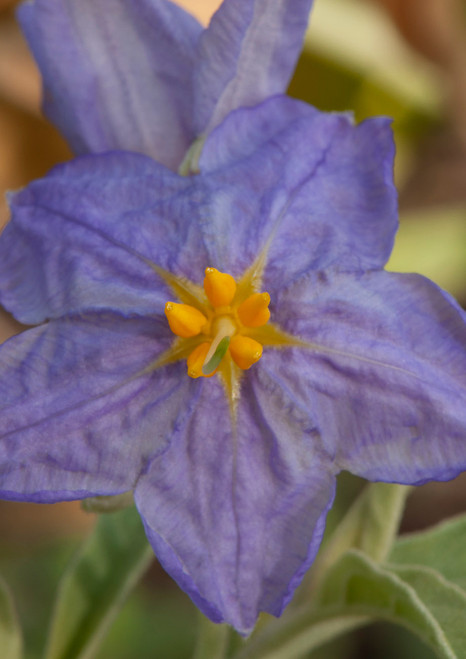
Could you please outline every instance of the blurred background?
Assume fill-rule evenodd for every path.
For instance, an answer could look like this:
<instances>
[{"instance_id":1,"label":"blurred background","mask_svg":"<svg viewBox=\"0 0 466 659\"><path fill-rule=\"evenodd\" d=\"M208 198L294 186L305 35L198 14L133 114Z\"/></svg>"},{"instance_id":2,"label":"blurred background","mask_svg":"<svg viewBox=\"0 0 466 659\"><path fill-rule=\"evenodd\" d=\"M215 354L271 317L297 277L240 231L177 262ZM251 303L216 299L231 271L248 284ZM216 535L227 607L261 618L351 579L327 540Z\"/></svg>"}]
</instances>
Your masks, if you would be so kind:
<instances>
[{"instance_id":1,"label":"blurred background","mask_svg":"<svg viewBox=\"0 0 466 659\"><path fill-rule=\"evenodd\" d=\"M400 229L389 269L426 274L466 305L466 0L316 0L304 49L288 93L327 111L353 110L358 121L375 114L392 116L397 148L395 175L399 191ZM79 503L42 505L0 502L0 570L13 592L25 633L27 659L40 656L60 574L95 521L93 515L82 512ZM0 230L9 218L3 191L16 189L45 174L55 164L72 157L62 137L40 114L41 80L14 18L15 0L0 0ZM191 653L197 618L192 604L155 563L142 584L129 600L101 650L99 658L126 659L158 657L165 659L186 659ZM430 657L434 656L405 631L379 623L337 642L317 656L328 659ZM402 532L425 528L443 518L466 511L466 476L449 483L434 483L417 488L410 498L402 526ZM343 474L330 524L335 523L362 485L358 480ZM206 25L219 0L177 0ZM0 343L22 328L0 309Z\"/></svg>"}]
</instances>

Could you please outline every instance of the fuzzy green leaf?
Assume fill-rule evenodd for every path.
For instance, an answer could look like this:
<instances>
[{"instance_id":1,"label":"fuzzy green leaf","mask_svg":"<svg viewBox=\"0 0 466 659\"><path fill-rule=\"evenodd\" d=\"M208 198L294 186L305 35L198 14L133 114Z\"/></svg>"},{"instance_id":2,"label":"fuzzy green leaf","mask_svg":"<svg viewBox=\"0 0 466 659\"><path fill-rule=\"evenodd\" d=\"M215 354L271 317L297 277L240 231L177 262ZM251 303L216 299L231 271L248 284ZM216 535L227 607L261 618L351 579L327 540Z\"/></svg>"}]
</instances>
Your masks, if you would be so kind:
<instances>
[{"instance_id":1,"label":"fuzzy green leaf","mask_svg":"<svg viewBox=\"0 0 466 659\"><path fill-rule=\"evenodd\" d=\"M75 560L69 567L63 578L59 590L47 646L46 659L89 659L94 656L99 643L123 604L129 592L133 588L148 566L154 555L147 541L139 515L133 506L119 512L103 515L98 520L92 534Z\"/></svg>"},{"instance_id":2,"label":"fuzzy green leaf","mask_svg":"<svg viewBox=\"0 0 466 659\"><path fill-rule=\"evenodd\" d=\"M409 565L418 565L432 568L436 570L445 578L466 591L466 516L464 515L444 522L426 531L410 534L398 539L391 552L389 558L390 563Z\"/></svg>"},{"instance_id":3,"label":"fuzzy green leaf","mask_svg":"<svg viewBox=\"0 0 466 659\"><path fill-rule=\"evenodd\" d=\"M461 589L449 582L436 571L426 567L393 565L379 566L360 552L352 551L342 557L329 572L320 592L320 605L322 613L327 609L331 615L337 611L369 616L374 619L385 619L404 626L416 634L436 652L441 659L458 659L466 657L466 596Z\"/></svg>"}]
</instances>

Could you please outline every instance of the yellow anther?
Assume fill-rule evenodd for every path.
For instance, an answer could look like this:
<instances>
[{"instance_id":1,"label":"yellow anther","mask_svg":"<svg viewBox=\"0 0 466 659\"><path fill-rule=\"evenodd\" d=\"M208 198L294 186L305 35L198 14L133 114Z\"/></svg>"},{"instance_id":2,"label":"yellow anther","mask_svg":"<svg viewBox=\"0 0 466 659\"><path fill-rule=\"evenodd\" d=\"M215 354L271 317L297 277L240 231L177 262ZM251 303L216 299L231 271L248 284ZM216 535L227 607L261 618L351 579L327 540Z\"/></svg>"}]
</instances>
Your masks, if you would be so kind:
<instances>
[{"instance_id":1,"label":"yellow anther","mask_svg":"<svg viewBox=\"0 0 466 659\"><path fill-rule=\"evenodd\" d=\"M203 327L207 322L207 318L197 309L189 305L171 302L167 302L165 306L165 312L171 331L178 336L185 338L192 337L198 335Z\"/></svg>"},{"instance_id":2,"label":"yellow anther","mask_svg":"<svg viewBox=\"0 0 466 659\"><path fill-rule=\"evenodd\" d=\"M241 369L246 370L248 369L261 358L263 349L262 345L250 337L237 335L231 339L229 347L231 356L234 361Z\"/></svg>"},{"instance_id":3,"label":"yellow anther","mask_svg":"<svg viewBox=\"0 0 466 659\"><path fill-rule=\"evenodd\" d=\"M205 342L196 347L190 354L187 360L187 369L188 374L191 378L206 377L210 377L216 373L216 370L208 375L204 375L202 369L205 359L210 347L210 342Z\"/></svg>"},{"instance_id":4,"label":"yellow anther","mask_svg":"<svg viewBox=\"0 0 466 659\"><path fill-rule=\"evenodd\" d=\"M250 327L258 327L266 324L270 317L270 312L268 308L270 301L270 297L268 293L264 292L265 293L255 293L242 302L238 308L238 316L243 325Z\"/></svg>"},{"instance_id":5,"label":"yellow anther","mask_svg":"<svg viewBox=\"0 0 466 659\"><path fill-rule=\"evenodd\" d=\"M234 297L236 290L236 283L233 277L229 274L220 272L214 268L209 267L205 269L204 289L208 299L213 307L229 306Z\"/></svg>"}]
</instances>

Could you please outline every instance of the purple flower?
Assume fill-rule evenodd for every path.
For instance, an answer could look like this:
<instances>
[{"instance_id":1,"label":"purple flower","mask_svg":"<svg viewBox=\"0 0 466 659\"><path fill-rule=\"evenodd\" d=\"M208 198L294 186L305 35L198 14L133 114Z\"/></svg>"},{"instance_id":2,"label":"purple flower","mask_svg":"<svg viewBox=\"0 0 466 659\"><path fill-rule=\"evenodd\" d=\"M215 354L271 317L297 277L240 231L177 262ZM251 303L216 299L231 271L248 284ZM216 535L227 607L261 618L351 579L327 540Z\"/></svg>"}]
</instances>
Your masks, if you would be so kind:
<instances>
[{"instance_id":1,"label":"purple flower","mask_svg":"<svg viewBox=\"0 0 466 659\"><path fill-rule=\"evenodd\" d=\"M466 468L466 315L449 296L423 277L383 272L397 227L395 190L392 183L393 144L387 119L373 119L355 127L348 116L323 114L299 102L280 97L231 113L208 137L200 159L201 176L181 177L146 156L122 152L82 157L57 168L11 198L12 219L0 239L0 302L22 322L37 325L0 347L0 493L2 498L46 502L133 491L150 542L161 563L206 615L248 633L261 609L279 616L315 556L334 494L335 474L344 469L369 479L403 483L450 479ZM221 315L230 317L240 336L251 336L264 347L262 357L246 371L237 367L228 349L215 376L194 378L187 375L186 358L202 341L211 345ZM255 328L229 295L215 306L202 297L203 274L209 266L234 277L240 302L252 292L270 294L270 321ZM164 311L167 301L189 303L212 320L191 337L177 338L170 329ZM233 284L225 278L220 293Z\"/></svg>"},{"instance_id":2,"label":"purple flower","mask_svg":"<svg viewBox=\"0 0 466 659\"><path fill-rule=\"evenodd\" d=\"M301 49L312 0L225 0L205 30L191 15L167 0L37 0L23 4L18 11L18 17L44 78L44 111L63 133L77 155L120 149L143 153L176 170L195 139L210 132L232 110L238 107L254 105L272 95L285 91Z\"/></svg>"}]
</instances>

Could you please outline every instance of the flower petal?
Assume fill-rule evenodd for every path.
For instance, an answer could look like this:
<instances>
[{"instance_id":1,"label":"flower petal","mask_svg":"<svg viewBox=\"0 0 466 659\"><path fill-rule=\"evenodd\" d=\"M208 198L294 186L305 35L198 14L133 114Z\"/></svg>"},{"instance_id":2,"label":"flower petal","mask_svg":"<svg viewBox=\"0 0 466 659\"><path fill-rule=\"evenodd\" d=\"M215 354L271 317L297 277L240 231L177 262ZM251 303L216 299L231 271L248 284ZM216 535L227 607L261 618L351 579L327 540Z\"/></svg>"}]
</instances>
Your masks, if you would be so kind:
<instances>
[{"instance_id":1,"label":"flower petal","mask_svg":"<svg viewBox=\"0 0 466 659\"><path fill-rule=\"evenodd\" d=\"M180 423L192 397L193 381L181 375L185 368L181 364L158 371L144 371L171 341L164 326L151 319L127 318L108 313L64 318L30 330L10 339L0 347L0 497L7 499L46 502L118 493L131 489L147 460L166 447L174 424Z\"/></svg>"},{"instance_id":2,"label":"flower petal","mask_svg":"<svg viewBox=\"0 0 466 659\"><path fill-rule=\"evenodd\" d=\"M285 92L301 50L312 0L225 0L214 15L208 28L201 36L193 79L194 97L194 124L198 134L209 132L224 119L229 112L241 106L254 105L272 95Z\"/></svg>"},{"instance_id":3,"label":"flower petal","mask_svg":"<svg viewBox=\"0 0 466 659\"><path fill-rule=\"evenodd\" d=\"M315 350L294 349L281 353L264 352L260 366L268 370L308 406L322 437L323 445L339 467L372 480L416 484L429 479L444 480L452 478L466 468L466 314L448 295L421 276L375 272L350 276L322 274L301 279L277 300L275 319L286 329L318 346Z\"/></svg>"},{"instance_id":4,"label":"flower petal","mask_svg":"<svg viewBox=\"0 0 466 659\"><path fill-rule=\"evenodd\" d=\"M373 120L355 128L345 116L323 114L296 101L280 97L250 111L238 111L213 134L225 134L227 149L234 161L227 167L220 167L217 155L226 151L207 147L206 162L214 167L201 176L185 178L173 174L147 157L126 153L84 157L55 169L47 178L35 182L12 199L13 219L0 239L0 301L24 323L36 323L80 308L113 307L132 313L151 313L162 303L157 294L159 283L147 261L199 282L205 267L213 265L238 277L272 238L265 287L272 293L306 270L328 267L351 269L379 267L389 255L397 222L394 189L388 178L392 155L390 133L385 121ZM238 126L238 139L233 141L229 129Z\"/></svg>"},{"instance_id":5,"label":"flower petal","mask_svg":"<svg viewBox=\"0 0 466 659\"><path fill-rule=\"evenodd\" d=\"M187 274L202 275L196 270L192 273L192 254L180 247L180 242L203 255L202 238L188 220L196 201L187 196L185 190L193 187L191 182L178 176L144 156L126 153L114 153L106 155L83 157L55 169L46 178L36 181L11 198L12 219L0 237L0 302L22 322L32 325L80 309L114 308L123 313L161 314L168 294L166 288L146 260L154 261L162 267L184 266Z\"/></svg>"},{"instance_id":6,"label":"flower petal","mask_svg":"<svg viewBox=\"0 0 466 659\"><path fill-rule=\"evenodd\" d=\"M252 109L242 109L232 113L208 138L200 162L205 184L216 186L216 195L211 203L218 207L211 212L212 224L206 239L214 264L231 263L230 271L240 272L252 262L271 238L265 286L272 292L307 271L332 267L341 270L357 270L383 267L389 256L398 224L396 192L393 182L393 140L388 120L383 118L369 119L356 127L347 115L322 113L298 101L277 96Z\"/></svg>"},{"instance_id":7,"label":"flower petal","mask_svg":"<svg viewBox=\"0 0 466 659\"><path fill-rule=\"evenodd\" d=\"M65 135L76 154L122 149L144 153L173 168L177 168L194 137L191 125L191 77L196 45L202 28L193 17L174 4L163 0L133 0L126 2L111 0L36 0L20 6L18 16L44 79L44 111Z\"/></svg>"},{"instance_id":8,"label":"flower petal","mask_svg":"<svg viewBox=\"0 0 466 659\"><path fill-rule=\"evenodd\" d=\"M277 413L277 393L257 383L253 389L247 376L244 380L235 433L228 421L229 411L223 388L216 378L203 382L199 397L184 426L177 426L168 451L154 459L146 473L141 476L135 491L136 504L142 516L148 537L161 563L206 615L216 622L227 621L243 633L250 632L261 609L279 616L314 557L321 541L326 513L333 499L334 479L319 444L319 439L307 414L296 408L286 417ZM291 410L293 403L280 393L282 402Z\"/></svg>"}]
</instances>

